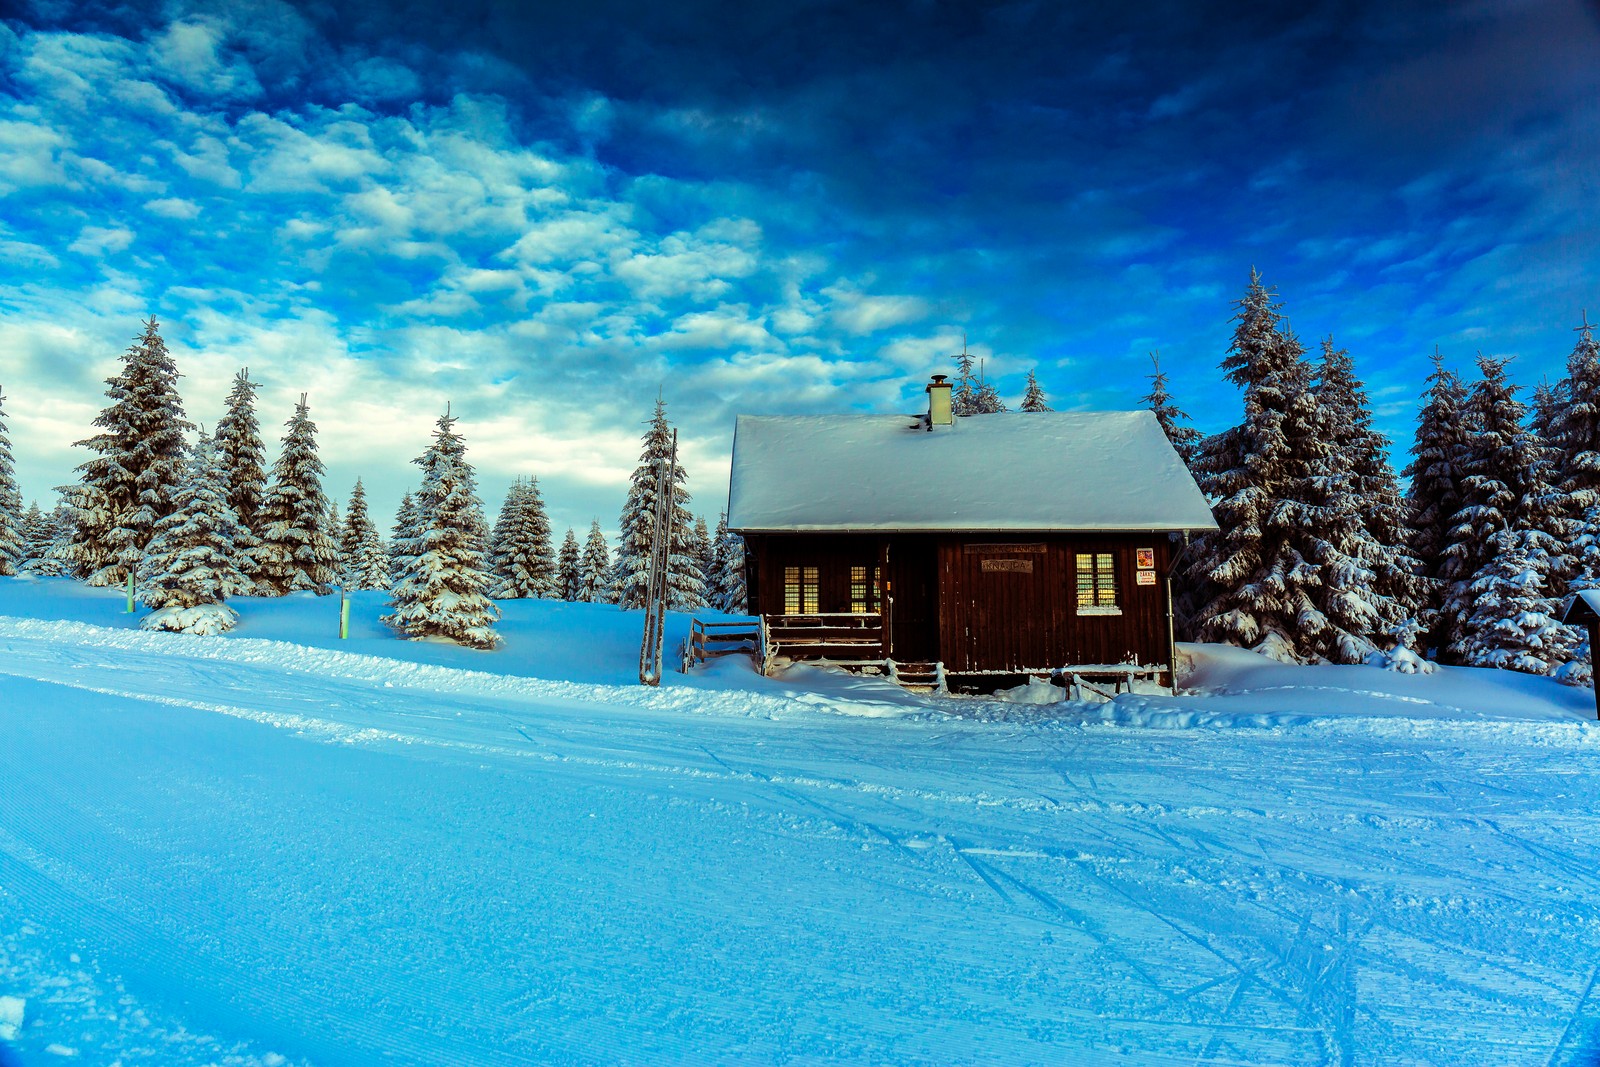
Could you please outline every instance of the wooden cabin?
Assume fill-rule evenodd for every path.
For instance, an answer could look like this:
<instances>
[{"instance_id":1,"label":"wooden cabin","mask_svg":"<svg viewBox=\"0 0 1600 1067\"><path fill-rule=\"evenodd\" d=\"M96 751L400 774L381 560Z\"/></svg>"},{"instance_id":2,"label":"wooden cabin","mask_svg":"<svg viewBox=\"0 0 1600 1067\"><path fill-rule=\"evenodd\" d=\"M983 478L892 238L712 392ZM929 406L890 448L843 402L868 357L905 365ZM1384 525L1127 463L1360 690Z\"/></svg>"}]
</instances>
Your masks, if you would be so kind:
<instances>
[{"instance_id":1,"label":"wooden cabin","mask_svg":"<svg viewBox=\"0 0 1600 1067\"><path fill-rule=\"evenodd\" d=\"M950 384L940 374L926 387L930 409L921 415L739 416L733 446L728 526L744 538L750 611L763 619L773 655L790 659L827 659L855 667L946 678L956 688L992 688L1011 677L1062 672L1088 677L1147 676L1171 685L1173 657L1169 572L1191 534L1216 528L1209 506L1151 412L1014 413L963 417L950 415Z\"/></svg>"}]
</instances>

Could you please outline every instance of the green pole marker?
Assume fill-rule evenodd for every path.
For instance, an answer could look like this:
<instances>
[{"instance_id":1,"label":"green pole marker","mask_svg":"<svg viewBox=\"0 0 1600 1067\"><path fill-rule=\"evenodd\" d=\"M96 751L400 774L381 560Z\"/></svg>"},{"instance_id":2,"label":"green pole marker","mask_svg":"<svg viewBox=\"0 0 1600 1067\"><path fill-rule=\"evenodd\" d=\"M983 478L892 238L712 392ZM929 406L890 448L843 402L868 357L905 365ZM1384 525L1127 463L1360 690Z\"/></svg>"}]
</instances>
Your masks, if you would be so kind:
<instances>
[{"instance_id":1,"label":"green pole marker","mask_svg":"<svg viewBox=\"0 0 1600 1067\"><path fill-rule=\"evenodd\" d=\"M348 638L350 603L341 586L340 629L339 635L341 640Z\"/></svg>"},{"instance_id":2,"label":"green pole marker","mask_svg":"<svg viewBox=\"0 0 1600 1067\"><path fill-rule=\"evenodd\" d=\"M134 575L131 570L127 578L126 593L126 613L133 613L135 609L134 602L134 598L135 582Z\"/></svg>"}]
</instances>

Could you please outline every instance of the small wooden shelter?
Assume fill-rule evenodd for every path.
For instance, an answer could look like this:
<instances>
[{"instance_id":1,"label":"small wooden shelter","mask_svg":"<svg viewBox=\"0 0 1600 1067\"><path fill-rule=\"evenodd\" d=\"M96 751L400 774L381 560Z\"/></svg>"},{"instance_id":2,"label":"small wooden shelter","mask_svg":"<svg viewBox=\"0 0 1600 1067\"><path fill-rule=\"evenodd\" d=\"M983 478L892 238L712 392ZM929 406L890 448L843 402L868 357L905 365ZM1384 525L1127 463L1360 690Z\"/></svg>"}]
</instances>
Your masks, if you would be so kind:
<instances>
[{"instance_id":1,"label":"small wooden shelter","mask_svg":"<svg viewBox=\"0 0 1600 1067\"><path fill-rule=\"evenodd\" d=\"M1583 589L1573 593L1561 620L1565 624L1584 627L1588 637L1592 657L1595 649L1600 648L1600 589ZM1597 718L1600 718L1600 678L1595 685Z\"/></svg>"},{"instance_id":2,"label":"small wooden shelter","mask_svg":"<svg viewBox=\"0 0 1600 1067\"><path fill-rule=\"evenodd\" d=\"M928 387L929 411L920 415L738 417L733 450L728 525L745 539L750 611L764 620L767 658L816 659L889 670L903 681L944 680L974 688L992 687L1008 677L1066 672L1082 678L1120 679L1146 675L1171 685L1173 657L1169 573L1190 534L1217 528L1208 505L1151 411L950 415L949 383L940 375Z\"/></svg>"}]
</instances>

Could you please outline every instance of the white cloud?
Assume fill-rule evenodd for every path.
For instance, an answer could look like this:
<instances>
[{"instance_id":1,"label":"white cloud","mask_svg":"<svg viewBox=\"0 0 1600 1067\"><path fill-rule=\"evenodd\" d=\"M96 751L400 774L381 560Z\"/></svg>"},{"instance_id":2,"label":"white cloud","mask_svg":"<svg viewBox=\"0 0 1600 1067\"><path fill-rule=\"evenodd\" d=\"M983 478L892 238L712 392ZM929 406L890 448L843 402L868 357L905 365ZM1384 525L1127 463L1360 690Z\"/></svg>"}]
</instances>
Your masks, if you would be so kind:
<instances>
[{"instance_id":1,"label":"white cloud","mask_svg":"<svg viewBox=\"0 0 1600 1067\"><path fill-rule=\"evenodd\" d=\"M132 230L121 227L108 227L86 226L81 231L78 237L69 247L69 251L88 256L101 256L123 251L133 243L135 235Z\"/></svg>"},{"instance_id":2,"label":"white cloud","mask_svg":"<svg viewBox=\"0 0 1600 1067\"><path fill-rule=\"evenodd\" d=\"M163 217L181 220L195 219L200 213L200 206L193 201L180 198L168 197L145 202L144 209L149 212Z\"/></svg>"}]
</instances>

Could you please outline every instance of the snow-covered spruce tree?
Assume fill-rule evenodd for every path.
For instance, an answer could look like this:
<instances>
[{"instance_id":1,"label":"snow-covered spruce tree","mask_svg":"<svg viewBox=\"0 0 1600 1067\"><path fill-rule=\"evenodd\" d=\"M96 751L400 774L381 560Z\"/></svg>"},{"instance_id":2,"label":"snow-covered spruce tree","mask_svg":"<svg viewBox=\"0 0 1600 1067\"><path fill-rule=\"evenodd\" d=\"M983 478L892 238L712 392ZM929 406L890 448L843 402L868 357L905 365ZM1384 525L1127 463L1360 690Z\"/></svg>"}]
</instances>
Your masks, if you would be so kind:
<instances>
[{"instance_id":1,"label":"snow-covered spruce tree","mask_svg":"<svg viewBox=\"0 0 1600 1067\"><path fill-rule=\"evenodd\" d=\"M479 544L483 523L481 503L475 494L475 473L465 455L465 445L454 429L456 419L447 413L439 418L433 444L415 461L424 471L423 482L414 499L418 532L404 572L397 574L392 593L392 611L381 620L409 639L440 637L474 648L492 649L499 641L492 624L500 617L488 594L492 579Z\"/></svg>"},{"instance_id":2,"label":"snow-covered spruce tree","mask_svg":"<svg viewBox=\"0 0 1600 1067\"><path fill-rule=\"evenodd\" d=\"M608 545L597 519L594 519L584 547L580 565L580 600L595 603L611 603L613 572Z\"/></svg>"},{"instance_id":3,"label":"snow-covered spruce tree","mask_svg":"<svg viewBox=\"0 0 1600 1067\"><path fill-rule=\"evenodd\" d=\"M1464 444L1460 459L1459 502L1451 524L1440 575L1445 585L1437 630L1445 638L1444 657L1451 662L1461 662L1467 623L1476 608L1472 586L1480 571L1495 558L1494 536L1515 526L1519 495L1534 475L1528 466L1536 450L1517 445L1524 433L1525 406L1515 398L1516 387L1508 382L1505 372L1506 360L1479 356L1477 362L1482 378L1471 387L1463 411Z\"/></svg>"},{"instance_id":4,"label":"snow-covered spruce tree","mask_svg":"<svg viewBox=\"0 0 1600 1067\"><path fill-rule=\"evenodd\" d=\"M1273 295L1254 270L1245 297L1239 301L1234 338L1222 366L1231 381L1244 388L1244 419L1234 430L1205 439L1194 465L1199 486L1215 503L1212 509L1221 529L1198 543L1190 577L1216 591L1196 617L1200 639L1252 648L1287 662L1313 659L1330 644L1329 624L1315 603L1321 583L1309 498L1321 431L1309 368L1298 340L1284 328Z\"/></svg>"},{"instance_id":5,"label":"snow-covered spruce tree","mask_svg":"<svg viewBox=\"0 0 1600 1067\"><path fill-rule=\"evenodd\" d=\"M1374 430L1366 393L1346 350L1334 348L1331 338L1324 341L1315 395L1322 426L1318 439L1324 448L1313 470L1313 536L1321 540L1316 559L1322 570L1322 584L1316 602L1330 624L1329 647L1316 650L1331 661L1361 663L1377 650L1391 648L1399 636L1416 634L1416 627L1407 624L1419 611L1421 587L1416 560L1409 555L1407 513L1395 474L1388 460L1389 440Z\"/></svg>"},{"instance_id":6,"label":"snow-covered spruce tree","mask_svg":"<svg viewBox=\"0 0 1600 1067\"><path fill-rule=\"evenodd\" d=\"M569 527L557 556L556 594L561 600L571 602L581 599L582 589L580 547L573 529Z\"/></svg>"},{"instance_id":7,"label":"snow-covered spruce tree","mask_svg":"<svg viewBox=\"0 0 1600 1067\"><path fill-rule=\"evenodd\" d=\"M703 516L696 516L691 536L691 554L702 580L701 599L700 606L710 606L712 602L708 593L712 564L712 556L715 547Z\"/></svg>"},{"instance_id":8,"label":"snow-covered spruce tree","mask_svg":"<svg viewBox=\"0 0 1600 1067\"><path fill-rule=\"evenodd\" d=\"M1025 392L1019 410L1026 413L1049 412L1053 410L1049 405L1042 388L1037 381L1035 372L1030 369L1027 375Z\"/></svg>"},{"instance_id":9,"label":"snow-covered spruce tree","mask_svg":"<svg viewBox=\"0 0 1600 1067\"><path fill-rule=\"evenodd\" d=\"M40 531L41 538L48 532L50 539L41 552L29 565L30 573L48 577L69 577L74 573L67 554L70 548L75 511L62 496L56 505L45 517L45 524Z\"/></svg>"},{"instance_id":10,"label":"snow-covered spruce tree","mask_svg":"<svg viewBox=\"0 0 1600 1067\"><path fill-rule=\"evenodd\" d=\"M621 516L621 538L614 560L616 602L625 610L644 607L654 522L658 462L667 461L672 451L672 432L665 416L664 402L658 398L653 419L644 435L640 463L631 477L630 488ZM681 486L687 478L681 463L675 463L669 477L673 495L669 521L669 548L668 607L674 610L691 610L703 604L703 580L692 545L692 516L687 507L691 495Z\"/></svg>"},{"instance_id":11,"label":"snow-covered spruce tree","mask_svg":"<svg viewBox=\"0 0 1600 1067\"><path fill-rule=\"evenodd\" d=\"M1192 465L1202 439L1200 432L1194 428L1188 415L1174 403L1167 389L1167 376L1160 369L1158 352L1150 352L1153 370L1149 376L1152 390L1140 400L1147 408L1155 414L1167 438L1186 465Z\"/></svg>"},{"instance_id":12,"label":"snow-covered spruce tree","mask_svg":"<svg viewBox=\"0 0 1600 1067\"><path fill-rule=\"evenodd\" d=\"M261 595L281 595L300 590L311 590L324 596L338 579L339 546L327 529L329 507L321 484L325 468L317 452L315 423L310 420L306 395L302 394L289 421L279 457L272 468L272 482L258 513L263 538L255 553L260 576L258 591Z\"/></svg>"},{"instance_id":13,"label":"snow-covered spruce tree","mask_svg":"<svg viewBox=\"0 0 1600 1067\"><path fill-rule=\"evenodd\" d=\"M233 561L233 541L240 525L226 498L225 480L209 437L202 433L188 466L186 480L177 493L174 510L158 522L137 572L138 599L153 611L141 621L141 628L213 635L233 628L238 614L223 603L230 589L245 587L246 580Z\"/></svg>"},{"instance_id":14,"label":"snow-covered spruce tree","mask_svg":"<svg viewBox=\"0 0 1600 1067\"><path fill-rule=\"evenodd\" d=\"M1542 380L1535 388L1530 401L1528 417L1528 429L1549 443L1557 440L1556 432L1561 410L1564 406L1560 394L1562 385L1551 386L1547 380Z\"/></svg>"},{"instance_id":15,"label":"snow-covered spruce tree","mask_svg":"<svg viewBox=\"0 0 1600 1067\"><path fill-rule=\"evenodd\" d=\"M1558 486L1573 497L1575 505L1580 512L1600 503L1600 346L1585 315L1581 326L1577 328L1579 339L1568 359L1567 376L1556 389L1557 411L1549 439L1560 451Z\"/></svg>"},{"instance_id":16,"label":"snow-covered spruce tree","mask_svg":"<svg viewBox=\"0 0 1600 1067\"><path fill-rule=\"evenodd\" d=\"M963 352L953 357L957 368L957 373L951 396L952 414L965 416L979 413L978 401L979 387L975 365L975 357L967 351L964 343Z\"/></svg>"},{"instance_id":17,"label":"snow-covered spruce tree","mask_svg":"<svg viewBox=\"0 0 1600 1067\"><path fill-rule=\"evenodd\" d=\"M1424 647L1442 651L1454 636L1445 630L1438 617L1445 590L1446 556L1454 514L1460 509L1460 487L1467 435L1465 407L1468 391L1455 374L1443 366L1443 358L1436 350L1411 451L1412 460L1402 473L1409 483L1405 498L1408 514L1410 555L1418 562L1421 617L1429 624Z\"/></svg>"},{"instance_id":18,"label":"snow-covered spruce tree","mask_svg":"<svg viewBox=\"0 0 1600 1067\"><path fill-rule=\"evenodd\" d=\"M370 517L363 483L359 476L351 494L340 536L340 579L346 591L390 589L389 559L376 526Z\"/></svg>"},{"instance_id":19,"label":"snow-covered spruce tree","mask_svg":"<svg viewBox=\"0 0 1600 1067\"><path fill-rule=\"evenodd\" d=\"M718 546L716 584L718 599L714 605L721 611L732 614L744 614L747 610L747 593L745 579L745 565L743 541L739 535L728 530L726 520L726 513L722 513L715 536Z\"/></svg>"},{"instance_id":20,"label":"snow-covered spruce tree","mask_svg":"<svg viewBox=\"0 0 1600 1067\"><path fill-rule=\"evenodd\" d=\"M556 564L550 524L536 479L526 482L519 478L510 488L491 537L494 583L493 595L497 600L557 596Z\"/></svg>"},{"instance_id":21,"label":"snow-covered spruce tree","mask_svg":"<svg viewBox=\"0 0 1600 1067\"><path fill-rule=\"evenodd\" d=\"M50 516L39 508L37 501L33 501L22 515L20 525L22 550L18 568L22 572L37 573L36 564L49 550L54 541L55 531Z\"/></svg>"},{"instance_id":22,"label":"snow-covered spruce tree","mask_svg":"<svg viewBox=\"0 0 1600 1067\"><path fill-rule=\"evenodd\" d=\"M422 538L422 517L416 509L416 500L407 489L395 514L394 536L389 538L389 585L394 585L411 567L411 563L421 552L418 545Z\"/></svg>"},{"instance_id":23,"label":"snow-covered spruce tree","mask_svg":"<svg viewBox=\"0 0 1600 1067\"><path fill-rule=\"evenodd\" d=\"M1528 530L1503 529L1491 537L1488 549L1491 554L1470 585L1471 610L1462 623L1462 636L1455 647L1458 659L1468 665L1509 669L1534 674L1548 674L1569 660L1578 637L1553 617L1560 601L1549 595L1540 573L1550 570L1550 561L1539 562L1546 549L1540 538Z\"/></svg>"},{"instance_id":24,"label":"snow-covered spruce tree","mask_svg":"<svg viewBox=\"0 0 1600 1067\"><path fill-rule=\"evenodd\" d=\"M13 575L18 573L28 556L28 547L21 498L15 476L13 458L4 416L4 393L0 388L0 575Z\"/></svg>"},{"instance_id":25,"label":"snow-covered spruce tree","mask_svg":"<svg viewBox=\"0 0 1600 1067\"><path fill-rule=\"evenodd\" d=\"M1005 406L993 384L984 377L981 362L978 389L974 404L977 414L1003 413L1007 410Z\"/></svg>"},{"instance_id":26,"label":"snow-covered spruce tree","mask_svg":"<svg viewBox=\"0 0 1600 1067\"><path fill-rule=\"evenodd\" d=\"M82 474L80 483L65 490L73 513L71 541L61 553L74 574L97 586L121 585L136 568L157 522L172 512L178 487L183 482L186 453L184 435L190 429L176 385L180 376L159 333L159 323L153 317L144 323L144 332L124 354L122 372L107 380L109 404L93 422L102 432L77 444L97 454L76 468Z\"/></svg>"},{"instance_id":27,"label":"snow-covered spruce tree","mask_svg":"<svg viewBox=\"0 0 1600 1067\"><path fill-rule=\"evenodd\" d=\"M236 374L226 401L225 413L217 423L214 435L216 447L226 478L228 500L242 524L259 539L262 532L258 515L267 486L264 445L255 408L256 384L249 379L248 368L242 368Z\"/></svg>"}]
</instances>

